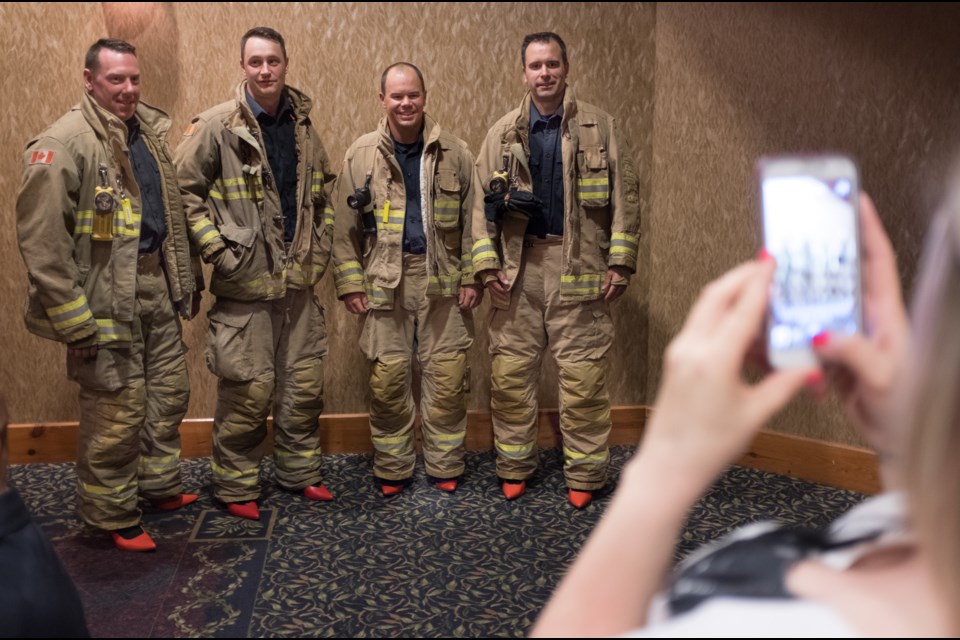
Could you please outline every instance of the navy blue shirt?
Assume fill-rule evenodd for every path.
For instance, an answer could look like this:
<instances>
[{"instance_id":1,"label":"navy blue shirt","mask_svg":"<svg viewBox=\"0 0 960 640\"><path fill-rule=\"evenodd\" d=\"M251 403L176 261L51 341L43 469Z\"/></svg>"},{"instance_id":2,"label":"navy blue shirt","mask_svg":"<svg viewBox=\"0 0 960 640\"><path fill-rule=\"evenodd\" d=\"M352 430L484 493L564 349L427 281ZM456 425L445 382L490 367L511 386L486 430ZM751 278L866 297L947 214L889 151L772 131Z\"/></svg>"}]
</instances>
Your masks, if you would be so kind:
<instances>
[{"instance_id":1,"label":"navy blue shirt","mask_svg":"<svg viewBox=\"0 0 960 640\"><path fill-rule=\"evenodd\" d=\"M563 235L564 216L563 171L560 131L563 113L562 105L552 116L542 116L531 101L529 138L530 154L529 162L531 171L533 194L542 201L542 217L531 218L526 233L543 238L548 234Z\"/></svg>"},{"instance_id":2,"label":"navy blue shirt","mask_svg":"<svg viewBox=\"0 0 960 640\"><path fill-rule=\"evenodd\" d=\"M150 152L141 134L139 121L135 115L125 123L128 131L127 144L134 176L139 188L141 197L141 219L139 245L139 253L151 253L161 248L166 232L162 185L158 164Z\"/></svg>"},{"instance_id":3,"label":"navy blue shirt","mask_svg":"<svg viewBox=\"0 0 960 640\"><path fill-rule=\"evenodd\" d=\"M403 144L394 140L395 157L402 171L406 198L403 238L403 253L424 254L426 250L426 240L422 216L420 185L420 174L421 160L424 144L422 133L417 142L410 144Z\"/></svg>"},{"instance_id":4,"label":"navy blue shirt","mask_svg":"<svg viewBox=\"0 0 960 640\"><path fill-rule=\"evenodd\" d=\"M281 98L276 117L272 116L260 107L253 97L247 92L247 102L258 122L263 136L263 142L266 150L269 169L280 197L285 242L293 242L297 221L297 154L295 132L295 121L291 107L285 93ZM266 189L269 178L265 171L263 178Z\"/></svg>"}]
</instances>

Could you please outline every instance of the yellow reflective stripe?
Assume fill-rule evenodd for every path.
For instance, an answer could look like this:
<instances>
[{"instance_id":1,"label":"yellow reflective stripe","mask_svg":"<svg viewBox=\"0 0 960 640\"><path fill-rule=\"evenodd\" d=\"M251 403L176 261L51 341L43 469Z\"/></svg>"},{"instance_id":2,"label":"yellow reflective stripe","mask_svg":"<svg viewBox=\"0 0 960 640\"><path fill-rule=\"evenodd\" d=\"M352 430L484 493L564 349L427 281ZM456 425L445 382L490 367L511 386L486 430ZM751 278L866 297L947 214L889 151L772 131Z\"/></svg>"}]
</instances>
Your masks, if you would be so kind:
<instances>
[{"instance_id":1,"label":"yellow reflective stripe","mask_svg":"<svg viewBox=\"0 0 960 640\"><path fill-rule=\"evenodd\" d=\"M190 227L190 231L196 243L202 246L220 234L215 225L208 219L204 218L195 223Z\"/></svg>"},{"instance_id":2,"label":"yellow reflective stripe","mask_svg":"<svg viewBox=\"0 0 960 640\"><path fill-rule=\"evenodd\" d=\"M311 193L314 194L322 193L323 189L324 175L322 171L313 171L312 176Z\"/></svg>"},{"instance_id":3,"label":"yellow reflective stripe","mask_svg":"<svg viewBox=\"0 0 960 640\"><path fill-rule=\"evenodd\" d=\"M223 200L232 200L249 199L254 196L262 199L263 195L262 181L258 175L254 179L254 188L251 192L249 182L246 178L221 178L214 181L218 189L211 188L208 196Z\"/></svg>"},{"instance_id":4,"label":"yellow reflective stripe","mask_svg":"<svg viewBox=\"0 0 960 640\"><path fill-rule=\"evenodd\" d=\"M267 273L239 285L241 288L254 293L260 293L264 295L271 295L285 292L286 272L285 268L279 274Z\"/></svg>"},{"instance_id":5,"label":"yellow reflective stripe","mask_svg":"<svg viewBox=\"0 0 960 640\"><path fill-rule=\"evenodd\" d=\"M140 233L141 213L134 213L127 224L121 216L115 216L114 219L113 230L115 235L134 237L139 237Z\"/></svg>"},{"instance_id":6,"label":"yellow reflective stripe","mask_svg":"<svg viewBox=\"0 0 960 640\"><path fill-rule=\"evenodd\" d=\"M464 441L466 432L464 431L452 434L436 434L432 437L438 449L442 451L450 451L459 447Z\"/></svg>"},{"instance_id":7,"label":"yellow reflective stripe","mask_svg":"<svg viewBox=\"0 0 960 640\"><path fill-rule=\"evenodd\" d=\"M217 464L211 460L210 464L212 473L221 477L235 481L239 484L256 485L259 480L259 468L255 468L244 470L229 470Z\"/></svg>"},{"instance_id":8,"label":"yellow reflective stripe","mask_svg":"<svg viewBox=\"0 0 960 640\"><path fill-rule=\"evenodd\" d=\"M460 277L459 273L453 275L435 276L429 276L428 280L427 295L440 295L457 293Z\"/></svg>"},{"instance_id":9,"label":"yellow reflective stripe","mask_svg":"<svg viewBox=\"0 0 960 640\"><path fill-rule=\"evenodd\" d=\"M357 261L346 261L339 265L334 268L335 273L346 273L354 271L362 272L362 268L361 264Z\"/></svg>"},{"instance_id":10,"label":"yellow reflective stripe","mask_svg":"<svg viewBox=\"0 0 960 640\"><path fill-rule=\"evenodd\" d=\"M606 198L609 194L609 177L601 178L579 178L577 182L578 195L581 200L601 199Z\"/></svg>"},{"instance_id":11,"label":"yellow reflective stripe","mask_svg":"<svg viewBox=\"0 0 960 640\"><path fill-rule=\"evenodd\" d=\"M440 199L434 199L434 219L438 222L453 222L459 219L460 204L460 200Z\"/></svg>"},{"instance_id":12,"label":"yellow reflective stripe","mask_svg":"<svg viewBox=\"0 0 960 640\"><path fill-rule=\"evenodd\" d=\"M516 445L507 445L495 439L495 448L505 457L511 459L523 459L528 457L534 452L535 442L531 442L526 444Z\"/></svg>"},{"instance_id":13,"label":"yellow reflective stripe","mask_svg":"<svg viewBox=\"0 0 960 640\"><path fill-rule=\"evenodd\" d=\"M603 464L609 459L609 451L607 450L597 454L585 454L573 451L564 446L563 451L566 461L565 466L590 465Z\"/></svg>"},{"instance_id":14,"label":"yellow reflective stripe","mask_svg":"<svg viewBox=\"0 0 960 640\"><path fill-rule=\"evenodd\" d=\"M334 210L328 206L324 208L323 215L323 220L325 225L330 226L334 225Z\"/></svg>"},{"instance_id":15,"label":"yellow reflective stripe","mask_svg":"<svg viewBox=\"0 0 960 640\"><path fill-rule=\"evenodd\" d=\"M404 212L391 210L385 219L379 216L377 219L378 228L383 230L398 231L403 231L404 216Z\"/></svg>"},{"instance_id":16,"label":"yellow reflective stripe","mask_svg":"<svg viewBox=\"0 0 960 640\"><path fill-rule=\"evenodd\" d=\"M98 319L95 320L98 327L97 342L102 343L121 341L132 341L132 334L128 326L124 326L123 330L119 330L115 322L111 319Z\"/></svg>"},{"instance_id":17,"label":"yellow reflective stripe","mask_svg":"<svg viewBox=\"0 0 960 640\"><path fill-rule=\"evenodd\" d=\"M412 447L413 439L411 434L406 436L385 436L381 437L373 436L371 438L374 448L378 451L385 453L399 453L407 450Z\"/></svg>"},{"instance_id":18,"label":"yellow reflective stripe","mask_svg":"<svg viewBox=\"0 0 960 640\"><path fill-rule=\"evenodd\" d=\"M633 258L637 257L638 241L638 237L632 234L620 233L616 232L612 234L610 252L611 255L624 255Z\"/></svg>"},{"instance_id":19,"label":"yellow reflective stripe","mask_svg":"<svg viewBox=\"0 0 960 640\"><path fill-rule=\"evenodd\" d=\"M137 490L137 486L124 484L116 487L105 487L94 485L79 481L80 486L85 493L89 494L93 500L112 504L121 505L133 499L136 499Z\"/></svg>"},{"instance_id":20,"label":"yellow reflective stripe","mask_svg":"<svg viewBox=\"0 0 960 640\"><path fill-rule=\"evenodd\" d=\"M321 455L321 450L319 449L313 449L302 451L285 452L275 449L274 454L275 457L284 459L299 458L313 458Z\"/></svg>"},{"instance_id":21,"label":"yellow reflective stripe","mask_svg":"<svg viewBox=\"0 0 960 640\"><path fill-rule=\"evenodd\" d=\"M348 261L334 267L334 274L335 280L338 286L342 284L351 283L362 283L363 279L363 269L360 263L356 261Z\"/></svg>"},{"instance_id":22,"label":"yellow reflective stripe","mask_svg":"<svg viewBox=\"0 0 960 640\"><path fill-rule=\"evenodd\" d=\"M492 240L486 238L475 241L471 251L472 257L474 263L481 262L485 260L490 260L499 263L499 255Z\"/></svg>"},{"instance_id":23,"label":"yellow reflective stripe","mask_svg":"<svg viewBox=\"0 0 960 640\"><path fill-rule=\"evenodd\" d=\"M49 308L46 311L49 317L53 320L55 316L63 314L88 305L87 299L84 294L82 294L72 301L61 305Z\"/></svg>"},{"instance_id":24,"label":"yellow reflective stripe","mask_svg":"<svg viewBox=\"0 0 960 640\"><path fill-rule=\"evenodd\" d=\"M635 250L638 246L638 236L633 234L614 232L611 237L611 244L621 244L624 246L632 246Z\"/></svg>"},{"instance_id":25,"label":"yellow reflective stripe","mask_svg":"<svg viewBox=\"0 0 960 640\"><path fill-rule=\"evenodd\" d=\"M294 271L305 272L303 271L314 273L321 272L325 269L325 265L310 264L306 264L294 263L288 268Z\"/></svg>"},{"instance_id":26,"label":"yellow reflective stripe","mask_svg":"<svg viewBox=\"0 0 960 640\"><path fill-rule=\"evenodd\" d=\"M142 468L147 471L157 473L168 470L171 466L175 466L179 463L180 457L179 449L175 454L164 456L150 456L142 455L140 459Z\"/></svg>"},{"instance_id":27,"label":"yellow reflective stripe","mask_svg":"<svg viewBox=\"0 0 960 640\"><path fill-rule=\"evenodd\" d=\"M461 256L460 270L465 271L472 269L472 256L468 253L464 253Z\"/></svg>"},{"instance_id":28,"label":"yellow reflective stripe","mask_svg":"<svg viewBox=\"0 0 960 640\"><path fill-rule=\"evenodd\" d=\"M561 276L561 293L574 294L593 294L599 292L603 277L598 274L585 274L580 276L568 275Z\"/></svg>"},{"instance_id":29,"label":"yellow reflective stripe","mask_svg":"<svg viewBox=\"0 0 960 640\"><path fill-rule=\"evenodd\" d=\"M366 293L369 298L374 298L380 300L386 301L389 299L385 291L380 287L369 283L365 283L365 289Z\"/></svg>"},{"instance_id":30,"label":"yellow reflective stripe","mask_svg":"<svg viewBox=\"0 0 960 640\"><path fill-rule=\"evenodd\" d=\"M286 452L275 449L274 456L278 464L288 469L297 469L308 468L314 463L311 461L321 455L321 449L312 449L303 451Z\"/></svg>"},{"instance_id":31,"label":"yellow reflective stripe","mask_svg":"<svg viewBox=\"0 0 960 640\"><path fill-rule=\"evenodd\" d=\"M46 309L47 316L56 330L61 331L77 325L92 319L92 314L90 310L86 296L80 293L80 296L70 302Z\"/></svg>"},{"instance_id":32,"label":"yellow reflective stripe","mask_svg":"<svg viewBox=\"0 0 960 640\"><path fill-rule=\"evenodd\" d=\"M305 265L294 263L288 268L286 276L288 282L297 285L308 285L317 281L326 269L326 265L309 264Z\"/></svg>"},{"instance_id":33,"label":"yellow reflective stripe","mask_svg":"<svg viewBox=\"0 0 960 640\"><path fill-rule=\"evenodd\" d=\"M93 210L81 210L76 212L76 216L77 222L75 230L76 233L92 233L92 229L94 212Z\"/></svg>"}]
</instances>

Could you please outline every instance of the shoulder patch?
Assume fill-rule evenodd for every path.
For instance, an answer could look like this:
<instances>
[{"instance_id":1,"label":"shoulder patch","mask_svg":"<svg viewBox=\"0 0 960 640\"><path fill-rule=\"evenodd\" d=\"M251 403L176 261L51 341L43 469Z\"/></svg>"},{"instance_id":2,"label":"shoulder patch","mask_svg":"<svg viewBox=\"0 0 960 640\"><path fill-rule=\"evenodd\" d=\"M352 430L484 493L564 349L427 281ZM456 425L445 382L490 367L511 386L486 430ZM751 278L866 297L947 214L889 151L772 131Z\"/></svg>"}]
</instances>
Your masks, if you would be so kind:
<instances>
[{"instance_id":1,"label":"shoulder patch","mask_svg":"<svg viewBox=\"0 0 960 640\"><path fill-rule=\"evenodd\" d=\"M29 165L34 165L38 164L51 165L53 161L54 151L50 150L41 150L34 150L29 161Z\"/></svg>"}]
</instances>

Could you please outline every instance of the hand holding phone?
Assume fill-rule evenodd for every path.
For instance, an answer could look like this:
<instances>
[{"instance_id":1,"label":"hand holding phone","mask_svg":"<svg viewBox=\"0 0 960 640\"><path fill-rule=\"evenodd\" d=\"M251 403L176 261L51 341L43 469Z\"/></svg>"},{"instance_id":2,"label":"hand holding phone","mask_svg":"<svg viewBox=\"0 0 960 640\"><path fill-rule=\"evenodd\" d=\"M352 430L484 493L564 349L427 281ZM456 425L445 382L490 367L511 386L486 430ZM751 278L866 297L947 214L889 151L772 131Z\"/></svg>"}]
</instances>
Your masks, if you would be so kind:
<instances>
[{"instance_id":1,"label":"hand holding phone","mask_svg":"<svg viewBox=\"0 0 960 640\"><path fill-rule=\"evenodd\" d=\"M862 332L862 310L859 217L859 177L856 165L850 158L838 155L764 157L757 164L761 199L763 246L778 262L771 291L766 334L766 343L769 362L774 369L817 366L817 359L811 348L811 340L822 331L842 336Z\"/></svg>"}]
</instances>

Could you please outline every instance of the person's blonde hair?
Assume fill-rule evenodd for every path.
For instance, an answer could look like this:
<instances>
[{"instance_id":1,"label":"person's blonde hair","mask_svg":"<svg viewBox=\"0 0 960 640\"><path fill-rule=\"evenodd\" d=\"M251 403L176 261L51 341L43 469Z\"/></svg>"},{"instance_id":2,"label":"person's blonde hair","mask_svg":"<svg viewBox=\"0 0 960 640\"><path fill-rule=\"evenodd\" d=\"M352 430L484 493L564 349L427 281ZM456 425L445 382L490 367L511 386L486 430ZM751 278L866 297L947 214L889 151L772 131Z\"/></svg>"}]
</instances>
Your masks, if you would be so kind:
<instances>
[{"instance_id":1,"label":"person's blonde hair","mask_svg":"<svg viewBox=\"0 0 960 640\"><path fill-rule=\"evenodd\" d=\"M931 562L935 580L945 596L954 632L960 631L960 214L959 199L953 197L930 229L912 314L913 336L913 356L909 372L911 389L907 418L910 429L906 445L905 482L916 533Z\"/></svg>"}]
</instances>

